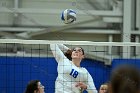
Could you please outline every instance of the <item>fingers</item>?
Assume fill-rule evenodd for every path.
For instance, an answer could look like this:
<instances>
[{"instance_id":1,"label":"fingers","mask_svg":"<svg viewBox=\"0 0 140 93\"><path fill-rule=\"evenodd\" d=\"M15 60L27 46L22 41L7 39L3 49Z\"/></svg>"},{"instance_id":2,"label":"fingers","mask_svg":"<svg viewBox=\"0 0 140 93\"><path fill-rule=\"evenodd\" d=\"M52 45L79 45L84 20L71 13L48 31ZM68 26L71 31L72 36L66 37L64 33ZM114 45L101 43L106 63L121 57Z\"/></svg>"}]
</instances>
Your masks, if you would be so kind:
<instances>
[{"instance_id":1,"label":"fingers","mask_svg":"<svg viewBox=\"0 0 140 93\"><path fill-rule=\"evenodd\" d=\"M87 85L81 82L79 82L74 86L76 87L80 87L80 88L85 90L86 88L87 90Z\"/></svg>"}]
</instances>

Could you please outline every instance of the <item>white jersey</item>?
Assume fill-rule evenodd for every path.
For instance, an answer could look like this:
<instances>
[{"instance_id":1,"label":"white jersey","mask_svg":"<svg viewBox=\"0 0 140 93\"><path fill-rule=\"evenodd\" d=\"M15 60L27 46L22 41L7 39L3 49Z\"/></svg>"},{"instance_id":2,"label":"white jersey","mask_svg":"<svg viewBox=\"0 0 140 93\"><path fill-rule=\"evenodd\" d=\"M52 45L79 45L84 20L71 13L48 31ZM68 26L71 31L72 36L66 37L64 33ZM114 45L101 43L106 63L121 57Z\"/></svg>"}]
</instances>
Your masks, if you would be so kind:
<instances>
[{"instance_id":1,"label":"white jersey","mask_svg":"<svg viewBox=\"0 0 140 93\"><path fill-rule=\"evenodd\" d=\"M87 86L87 91L91 93L97 93L97 91L93 82L93 80L91 76L88 71L84 68L82 67L78 67L74 65L72 61L71 61L67 58L65 56L61 50L59 48L67 50L68 48L65 46L59 45L59 46L56 44L51 44L50 47L57 62L58 62L57 73L58 71L58 76L55 82L55 93L81 93L82 90L78 87L75 87L75 86L78 82L82 82L86 84Z\"/></svg>"}]
</instances>

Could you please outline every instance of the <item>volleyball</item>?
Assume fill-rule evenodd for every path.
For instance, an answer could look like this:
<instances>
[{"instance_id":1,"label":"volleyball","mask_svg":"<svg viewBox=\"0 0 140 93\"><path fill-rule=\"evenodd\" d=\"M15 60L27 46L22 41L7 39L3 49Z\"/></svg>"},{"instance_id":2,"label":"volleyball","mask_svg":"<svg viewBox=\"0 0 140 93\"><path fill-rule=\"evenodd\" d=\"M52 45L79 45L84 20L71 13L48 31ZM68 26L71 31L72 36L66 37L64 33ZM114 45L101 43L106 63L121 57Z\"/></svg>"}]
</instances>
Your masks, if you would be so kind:
<instances>
[{"instance_id":1,"label":"volleyball","mask_svg":"<svg viewBox=\"0 0 140 93\"><path fill-rule=\"evenodd\" d=\"M65 24L69 24L74 22L75 20L76 22L76 12L74 10L70 9L67 9L63 11L61 15L61 19Z\"/></svg>"}]
</instances>

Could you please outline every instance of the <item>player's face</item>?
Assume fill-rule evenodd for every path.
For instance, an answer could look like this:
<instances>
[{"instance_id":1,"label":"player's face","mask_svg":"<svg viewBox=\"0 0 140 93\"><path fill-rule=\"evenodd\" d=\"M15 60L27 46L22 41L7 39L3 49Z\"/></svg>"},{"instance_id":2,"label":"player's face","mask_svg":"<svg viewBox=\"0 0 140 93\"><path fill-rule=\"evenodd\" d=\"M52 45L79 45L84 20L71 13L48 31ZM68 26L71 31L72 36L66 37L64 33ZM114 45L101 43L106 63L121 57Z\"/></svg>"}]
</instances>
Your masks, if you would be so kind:
<instances>
[{"instance_id":1,"label":"player's face","mask_svg":"<svg viewBox=\"0 0 140 93\"><path fill-rule=\"evenodd\" d=\"M77 47L73 49L72 55L72 59L83 59L84 58L83 51L80 47Z\"/></svg>"},{"instance_id":2,"label":"player's face","mask_svg":"<svg viewBox=\"0 0 140 93\"><path fill-rule=\"evenodd\" d=\"M107 93L107 85L101 85L99 92L100 93Z\"/></svg>"},{"instance_id":3,"label":"player's face","mask_svg":"<svg viewBox=\"0 0 140 93\"><path fill-rule=\"evenodd\" d=\"M39 81L38 83L38 93L45 93L44 91L44 87Z\"/></svg>"}]
</instances>

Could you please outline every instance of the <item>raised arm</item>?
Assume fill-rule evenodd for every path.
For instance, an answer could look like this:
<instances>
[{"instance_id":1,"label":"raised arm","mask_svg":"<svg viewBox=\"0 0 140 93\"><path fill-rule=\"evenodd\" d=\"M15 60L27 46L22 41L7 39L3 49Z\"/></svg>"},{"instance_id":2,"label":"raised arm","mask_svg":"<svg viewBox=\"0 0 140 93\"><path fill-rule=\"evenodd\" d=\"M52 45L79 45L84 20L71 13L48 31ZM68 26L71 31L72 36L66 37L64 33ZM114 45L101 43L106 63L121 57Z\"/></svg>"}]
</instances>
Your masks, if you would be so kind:
<instances>
[{"instance_id":1,"label":"raised arm","mask_svg":"<svg viewBox=\"0 0 140 93\"><path fill-rule=\"evenodd\" d=\"M57 62L62 62L64 58L65 59L66 59L65 54L64 56L63 51L68 51L66 50L70 49L62 44L50 44L50 48L53 54L53 55L55 58Z\"/></svg>"},{"instance_id":2,"label":"raised arm","mask_svg":"<svg viewBox=\"0 0 140 93\"><path fill-rule=\"evenodd\" d=\"M62 44L57 44L61 51L62 50L64 52L65 52L70 49L66 46Z\"/></svg>"}]
</instances>

